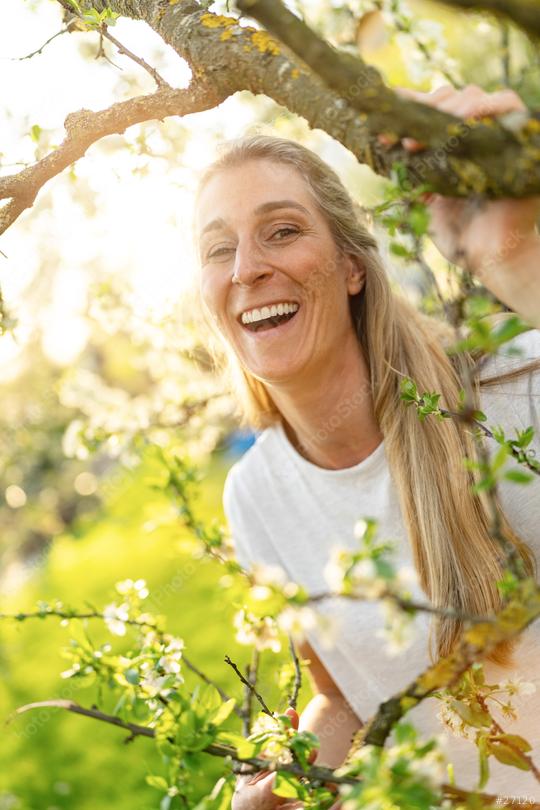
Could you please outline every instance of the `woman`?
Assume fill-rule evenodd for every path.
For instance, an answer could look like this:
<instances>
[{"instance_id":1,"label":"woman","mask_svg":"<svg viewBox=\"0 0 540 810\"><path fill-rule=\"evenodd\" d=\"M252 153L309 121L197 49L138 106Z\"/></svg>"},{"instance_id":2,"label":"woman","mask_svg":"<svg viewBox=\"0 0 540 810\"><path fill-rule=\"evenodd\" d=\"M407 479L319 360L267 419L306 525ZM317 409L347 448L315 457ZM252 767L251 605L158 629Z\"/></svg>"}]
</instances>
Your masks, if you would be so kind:
<instances>
[{"instance_id":1,"label":"woman","mask_svg":"<svg viewBox=\"0 0 540 810\"><path fill-rule=\"evenodd\" d=\"M197 202L197 236L201 263L200 292L205 313L221 339L247 422L265 431L228 476L223 500L240 561L247 568L255 562L277 564L312 593L327 589L323 574L333 545L356 547L351 528L359 517L376 517L382 538L398 540L397 565L414 565L417 577L413 593L428 595L433 602L481 615L498 608L499 550L490 538L488 506L472 492L462 460L471 438L455 421L420 420L398 400L402 376L412 376L421 391L441 391L445 404L456 404L462 383L443 347L449 336L443 327L419 314L391 291L373 238L359 222L353 204L334 172L310 151L283 139L253 137L232 146L202 177ZM382 702L429 664L425 615L418 620L424 635L403 658L391 659L376 635L377 605L334 600L320 609L341 619L341 628L331 648L326 648L314 631L302 651L310 660L316 694L300 718L300 727L312 729L320 737L319 762L338 767L347 752L351 736ZM472 215L467 202L437 198L431 199L433 239L450 259L460 255L502 301L538 327L540 323L540 241L535 226L540 210L538 199L494 201ZM501 522L529 573L540 556L540 481L536 480L525 492L502 488ZM534 424L540 376L530 372L485 389L481 402L491 421L511 428ZM411 94L420 100L462 117L523 109L519 98L510 92L487 95L473 86L459 92L446 87L431 95ZM499 648L486 665L492 683L516 671L529 682L540 672L540 631L534 625L513 650ZM274 807L284 802L273 795L271 774L240 778L233 806L237 810ZM539 787L530 774L494 766L487 789L540 799ZM448 741L448 758L455 763L457 784L472 789L478 779L472 744L456 738ZM436 714L439 707L431 698L411 712L411 719L425 736L442 731ZM432 636L434 655L450 652L461 628L443 619ZM530 722L539 700L511 730L528 737L540 759L540 722ZM517 340L530 360L540 357L540 335L534 329ZM516 368L499 359L489 361L483 376L496 375Z\"/></svg>"}]
</instances>

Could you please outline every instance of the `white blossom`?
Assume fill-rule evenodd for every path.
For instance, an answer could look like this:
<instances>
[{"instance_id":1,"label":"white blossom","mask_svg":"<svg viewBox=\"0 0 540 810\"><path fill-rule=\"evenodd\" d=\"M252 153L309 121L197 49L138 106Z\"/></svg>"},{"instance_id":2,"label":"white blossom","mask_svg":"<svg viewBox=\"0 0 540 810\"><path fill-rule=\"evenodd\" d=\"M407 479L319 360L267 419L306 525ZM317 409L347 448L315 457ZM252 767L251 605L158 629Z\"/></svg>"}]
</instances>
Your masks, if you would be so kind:
<instances>
[{"instance_id":1,"label":"white blossom","mask_svg":"<svg viewBox=\"0 0 540 810\"><path fill-rule=\"evenodd\" d=\"M512 696L525 696L530 695L536 692L536 685L532 682L525 681L519 676L512 679L507 679L499 683L500 689Z\"/></svg>"},{"instance_id":2,"label":"white blossom","mask_svg":"<svg viewBox=\"0 0 540 810\"><path fill-rule=\"evenodd\" d=\"M324 568L323 574L325 579L328 584L331 591L335 593L339 593L343 590L344 573L345 567L350 557L350 553L343 549L338 547L333 547L330 552L330 556Z\"/></svg>"},{"instance_id":3,"label":"white blossom","mask_svg":"<svg viewBox=\"0 0 540 810\"><path fill-rule=\"evenodd\" d=\"M284 569L276 565L264 565L256 562L251 569L251 573L255 582L260 585L283 587L287 584L288 578Z\"/></svg>"},{"instance_id":4,"label":"white blossom","mask_svg":"<svg viewBox=\"0 0 540 810\"><path fill-rule=\"evenodd\" d=\"M139 579L135 581L131 579L127 579L116 583L115 587L118 593L122 595L127 595L133 592L135 594L141 599L147 598L149 592L144 579Z\"/></svg>"},{"instance_id":5,"label":"white blossom","mask_svg":"<svg viewBox=\"0 0 540 810\"><path fill-rule=\"evenodd\" d=\"M233 623L236 630L236 640L241 644L250 645L254 645L258 651L269 649L276 653L281 650L281 645L276 624L274 620L269 617L258 619L241 608L234 616Z\"/></svg>"},{"instance_id":6,"label":"white blossom","mask_svg":"<svg viewBox=\"0 0 540 810\"><path fill-rule=\"evenodd\" d=\"M126 606L113 604L106 605L103 611L104 620L110 632L115 635L122 636L126 634L126 626L125 622L129 619L129 614Z\"/></svg>"},{"instance_id":7,"label":"white blossom","mask_svg":"<svg viewBox=\"0 0 540 810\"><path fill-rule=\"evenodd\" d=\"M277 621L279 628L285 632L290 634L295 640L300 641L304 639L307 631L314 629L318 624L316 612L312 608L304 606L298 607L288 606L278 616Z\"/></svg>"},{"instance_id":8,"label":"white blossom","mask_svg":"<svg viewBox=\"0 0 540 810\"><path fill-rule=\"evenodd\" d=\"M385 619L385 623L384 627L376 631L376 636L384 640L387 644L387 650L390 655L397 655L408 649L414 640L417 634L417 629L414 623L413 617L406 613L391 599L385 599L380 602L380 607Z\"/></svg>"}]
</instances>

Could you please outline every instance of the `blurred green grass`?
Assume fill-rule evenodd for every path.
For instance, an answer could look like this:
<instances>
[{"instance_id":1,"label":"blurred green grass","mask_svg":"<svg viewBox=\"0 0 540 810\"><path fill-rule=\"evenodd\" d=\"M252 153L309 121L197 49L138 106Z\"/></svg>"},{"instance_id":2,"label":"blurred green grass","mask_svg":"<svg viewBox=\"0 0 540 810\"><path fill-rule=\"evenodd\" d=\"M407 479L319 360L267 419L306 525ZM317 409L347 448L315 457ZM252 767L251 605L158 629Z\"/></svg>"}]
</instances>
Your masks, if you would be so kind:
<instances>
[{"instance_id":1,"label":"blurred green grass","mask_svg":"<svg viewBox=\"0 0 540 810\"><path fill-rule=\"evenodd\" d=\"M99 609L115 599L114 584L121 579L145 579L151 592L146 609L167 616L167 630L185 639L187 656L231 695L241 698L241 685L223 660L226 653L243 666L248 660L249 650L235 643L231 620L235 610L227 591L218 584L225 571L216 561L195 558L197 546L180 521L166 496L150 486L146 466L102 482L108 495L101 516L78 524L72 534L57 538L45 563L16 594L2 600L2 612L33 611L37 600L61 599L66 605L84 610L89 604ZM157 810L161 794L146 784L145 775L165 772L152 742L139 738L125 746L126 733L107 725L57 709L38 709L17 717L1 730L0 741L0 810L87 810L106 807L118 810ZM0 717L6 718L18 705L58 697L71 698L88 707L96 701L105 711L112 710L113 702L97 701L97 687L79 688L76 681L63 680L59 674L70 665L60 653L69 641L69 629L61 627L59 618L19 621L0 621ZM221 503L222 488L229 461L218 455L205 468L194 510L200 519L224 521ZM203 772L197 780L201 797L210 789L222 771L222 762L205 756ZM271 682L277 659L268 652L259 686L269 701L277 699L277 685ZM98 619L87 622L89 635L96 641L110 640L116 650L125 642L106 633ZM186 682L196 684L195 676L186 672Z\"/></svg>"}]
</instances>

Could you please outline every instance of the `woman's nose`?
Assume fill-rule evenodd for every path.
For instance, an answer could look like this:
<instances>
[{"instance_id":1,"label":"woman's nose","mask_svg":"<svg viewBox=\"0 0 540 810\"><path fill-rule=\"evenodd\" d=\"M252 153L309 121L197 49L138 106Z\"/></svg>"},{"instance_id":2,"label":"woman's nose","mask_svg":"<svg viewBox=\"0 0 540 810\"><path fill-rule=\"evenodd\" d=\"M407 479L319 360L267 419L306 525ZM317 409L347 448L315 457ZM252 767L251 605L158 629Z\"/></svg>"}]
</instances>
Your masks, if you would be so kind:
<instances>
[{"instance_id":1,"label":"woman's nose","mask_svg":"<svg viewBox=\"0 0 540 810\"><path fill-rule=\"evenodd\" d=\"M274 272L257 250L241 249L239 246L236 251L233 267L232 282L239 284L251 285L260 279L270 275Z\"/></svg>"}]
</instances>

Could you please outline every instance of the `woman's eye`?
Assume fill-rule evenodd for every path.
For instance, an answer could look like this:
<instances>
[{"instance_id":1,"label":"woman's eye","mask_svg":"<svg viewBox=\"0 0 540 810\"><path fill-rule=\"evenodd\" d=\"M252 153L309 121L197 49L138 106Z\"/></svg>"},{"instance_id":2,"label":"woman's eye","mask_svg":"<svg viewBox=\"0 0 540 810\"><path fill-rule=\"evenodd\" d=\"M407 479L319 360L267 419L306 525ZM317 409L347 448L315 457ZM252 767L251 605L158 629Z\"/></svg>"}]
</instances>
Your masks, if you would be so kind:
<instances>
[{"instance_id":1,"label":"woman's eye","mask_svg":"<svg viewBox=\"0 0 540 810\"><path fill-rule=\"evenodd\" d=\"M222 248L217 248L217 249L208 254L207 258L208 260L216 257L223 254L225 252L229 251L234 250L234 248L226 247L220 247Z\"/></svg>"},{"instance_id":2,"label":"woman's eye","mask_svg":"<svg viewBox=\"0 0 540 810\"><path fill-rule=\"evenodd\" d=\"M299 233L298 229L290 227L283 227L275 231L273 235L275 236L279 234L285 233L286 236L291 234L295 234Z\"/></svg>"}]
</instances>

